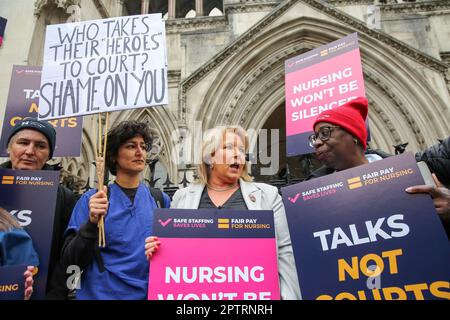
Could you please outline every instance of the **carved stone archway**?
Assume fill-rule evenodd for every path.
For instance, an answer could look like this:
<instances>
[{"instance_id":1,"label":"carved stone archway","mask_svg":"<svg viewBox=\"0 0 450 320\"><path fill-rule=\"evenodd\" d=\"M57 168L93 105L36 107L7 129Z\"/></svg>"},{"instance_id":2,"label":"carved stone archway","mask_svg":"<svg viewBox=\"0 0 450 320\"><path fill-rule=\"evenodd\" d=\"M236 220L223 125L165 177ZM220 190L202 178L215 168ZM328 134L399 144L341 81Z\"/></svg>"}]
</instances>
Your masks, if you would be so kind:
<instances>
[{"instance_id":1,"label":"carved stone archway","mask_svg":"<svg viewBox=\"0 0 450 320\"><path fill-rule=\"evenodd\" d=\"M86 124L82 132L81 141L81 148L80 157L67 157L61 158L61 163L59 164L63 167L62 180L63 184L68 184L63 179L69 178L73 182L79 186L79 189L73 191L79 191L89 182L89 187L94 187L95 175L95 168L93 164L95 160L95 152L93 142L89 133L86 128L90 128L91 126ZM91 119L85 119L84 122L91 123Z\"/></svg>"},{"instance_id":2,"label":"carved stone archway","mask_svg":"<svg viewBox=\"0 0 450 320\"><path fill-rule=\"evenodd\" d=\"M236 50L223 59L217 58L221 69L207 89L200 109L186 105L186 110L193 110L193 120L202 120L204 129L220 124L240 124L245 128L260 129L269 116L284 100L284 61L288 58L343 37L353 32L353 29L336 22L312 18L301 17L254 35L253 39ZM446 137L450 131L450 124L445 119L450 118L450 113L441 96L429 83L429 78L445 81L442 71L422 63L424 59L413 59L409 56L404 56L396 48L365 34L360 34L360 44L367 96L371 102L369 118L373 126L373 146L391 150L393 144L409 141L410 145L408 150L415 151L435 143L437 138ZM196 85L192 78L186 81L182 93L189 97L189 90ZM206 73L212 68L206 65ZM199 86L205 85L199 79Z\"/></svg>"},{"instance_id":3,"label":"carved stone archway","mask_svg":"<svg viewBox=\"0 0 450 320\"><path fill-rule=\"evenodd\" d=\"M160 163L167 171L173 182L177 184L177 159L173 139L174 135L177 131L174 125L175 121L171 118L170 112L165 108L153 107L151 108L144 108L128 110L123 112L116 112L111 114L110 128L124 120L136 120L141 122L148 123L154 138L152 153L149 157L153 159L157 157ZM95 168L92 164L95 160L95 152L93 136L96 132L97 124L97 115L90 117L85 117L85 122L82 137L81 156L77 158L66 157L61 159L61 164L63 168L67 168L72 165L78 173L80 169L84 173L84 177L78 177L86 181L89 179L90 187L94 187L94 181L96 181ZM144 169L144 177L149 177L148 168Z\"/></svg>"}]
</instances>

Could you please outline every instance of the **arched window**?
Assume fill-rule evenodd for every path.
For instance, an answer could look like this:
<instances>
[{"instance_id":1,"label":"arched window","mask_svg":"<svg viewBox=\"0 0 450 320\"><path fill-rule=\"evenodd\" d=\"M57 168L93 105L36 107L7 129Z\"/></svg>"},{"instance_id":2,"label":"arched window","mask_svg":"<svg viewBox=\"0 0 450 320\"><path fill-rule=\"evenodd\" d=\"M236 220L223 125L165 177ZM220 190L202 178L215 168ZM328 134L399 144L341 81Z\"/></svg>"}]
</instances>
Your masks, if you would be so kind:
<instances>
[{"instance_id":1,"label":"arched window","mask_svg":"<svg viewBox=\"0 0 450 320\"><path fill-rule=\"evenodd\" d=\"M222 11L221 11L217 8L216 7L214 8L209 12L208 16L221 16L223 15Z\"/></svg>"},{"instance_id":2,"label":"arched window","mask_svg":"<svg viewBox=\"0 0 450 320\"><path fill-rule=\"evenodd\" d=\"M223 0L124 0L124 11L126 15L136 15L141 14L143 9L145 13L161 13L164 19L172 18L191 18L203 16L219 16L223 15Z\"/></svg>"},{"instance_id":3,"label":"arched window","mask_svg":"<svg viewBox=\"0 0 450 320\"><path fill-rule=\"evenodd\" d=\"M129 15L137 15L141 14L141 10L142 0L125 0L124 3L124 9L126 10L126 14Z\"/></svg>"},{"instance_id":4,"label":"arched window","mask_svg":"<svg viewBox=\"0 0 450 320\"><path fill-rule=\"evenodd\" d=\"M176 3L176 10L175 17L178 18L188 18L187 15L191 10L194 11L194 15L195 13L195 0L177 0ZM189 17L191 17L192 13L191 12Z\"/></svg>"},{"instance_id":5,"label":"arched window","mask_svg":"<svg viewBox=\"0 0 450 320\"><path fill-rule=\"evenodd\" d=\"M81 178L82 179L86 178L85 177L85 172L84 168L81 167L78 171L77 173L77 177Z\"/></svg>"},{"instance_id":6,"label":"arched window","mask_svg":"<svg viewBox=\"0 0 450 320\"><path fill-rule=\"evenodd\" d=\"M74 162L71 162L68 167L67 171L71 174L75 174L76 166Z\"/></svg>"},{"instance_id":7,"label":"arched window","mask_svg":"<svg viewBox=\"0 0 450 320\"><path fill-rule=\"evenodd\" d=\"M196 16L196 11L192 9L186 14L185 18L195 18Z\"/></svg>"},{"instance_id":8,"label":"arched window","mask_svg":"<svg viewBox=\"0 0 450 320\"><path fill-rule=\"evenodd\" d=\"M28 56L28 65L42 66L43 62L44 48L46 28L47 25L65 23L70 15L62 8L58 8L54 1L48 1L46 5L42 7L42 8L38 14L38 17L36 22L29 53Z\"/></svg>"},{"instance_id":9,"label":"arched window","mask_svg":"<svg viewBox=\"0 0 450 320\"><path fill-rule=\"evenodd\" d=\"M149 13L161 13L162 15L163 16L168 13L168 0L149 0Z\"/></svg>"},{"instance_id":10,"label":"arched window","mask_svg":"<svg viewBox=\"0 0 450 320\"><path fill-rule=\"evenodd\" d=\"M223 15L223 0L206 0L208 1L203 1L204 5L204 15L209 16L218 16Z\"/></svg>"}]
</instances>

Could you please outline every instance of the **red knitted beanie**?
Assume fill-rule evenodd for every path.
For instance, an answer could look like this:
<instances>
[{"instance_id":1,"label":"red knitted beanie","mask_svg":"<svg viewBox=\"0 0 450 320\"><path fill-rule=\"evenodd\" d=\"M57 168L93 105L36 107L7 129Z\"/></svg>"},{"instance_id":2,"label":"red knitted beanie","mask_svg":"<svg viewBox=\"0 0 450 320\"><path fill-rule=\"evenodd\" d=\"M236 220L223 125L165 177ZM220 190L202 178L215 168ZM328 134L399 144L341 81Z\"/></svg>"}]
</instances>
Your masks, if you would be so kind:
<instances>
[{"instance_id":1,"label":"red knitted beanie","mask_svg":"<svg viewBox=\"0 0 450 320\"><path fill-rule=\"evenodd\" d=\"M317 117L313 125L313 130L317 123L322 122L332 123L341 127L358 139L365 150L366 148L367 132L365 122L368 112L368 100L364 97L358 97L335 109L326 110Z\"/></svg>"}]
</instances>

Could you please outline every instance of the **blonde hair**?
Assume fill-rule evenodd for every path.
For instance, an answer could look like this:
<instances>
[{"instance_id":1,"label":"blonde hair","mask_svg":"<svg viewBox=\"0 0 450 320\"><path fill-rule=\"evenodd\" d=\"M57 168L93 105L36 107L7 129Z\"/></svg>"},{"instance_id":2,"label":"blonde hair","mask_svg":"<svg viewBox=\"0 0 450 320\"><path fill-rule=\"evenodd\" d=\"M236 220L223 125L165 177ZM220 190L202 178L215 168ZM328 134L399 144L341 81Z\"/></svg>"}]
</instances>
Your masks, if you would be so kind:
<instances>
[{"instance_id":1,"label":"blonde hair","mask_svg":"<svg viewBox=\"0 0 450 320\"><path fill-rule=\"evenodd\" d=\"M15 228L21 228L19 224L10 214L10 213L1 207L0 208L0 231L7 232Z\"/></svg>"},{"instance_id":2,"label":"blonde hair","mask_svg":"<svg viewBox=\"0 0 450 320\"><path fill-rule=\"evenodd\" d=\"M227 132L231 132L239 136L244 144L245 152L247 154L249 150L249 140L247 132L240 126L217 126L213 128L208 130L204 138L202 146L202 156L201 163L197 166L197 170L198 182L202 183L207 184L210 173L210 167L212 160L212 158L217 150L219 149ZM248 163L246 158L243 170L241 174L241 178L248 182L253 180L248 174Z\"/></svg>"}]
</instances>

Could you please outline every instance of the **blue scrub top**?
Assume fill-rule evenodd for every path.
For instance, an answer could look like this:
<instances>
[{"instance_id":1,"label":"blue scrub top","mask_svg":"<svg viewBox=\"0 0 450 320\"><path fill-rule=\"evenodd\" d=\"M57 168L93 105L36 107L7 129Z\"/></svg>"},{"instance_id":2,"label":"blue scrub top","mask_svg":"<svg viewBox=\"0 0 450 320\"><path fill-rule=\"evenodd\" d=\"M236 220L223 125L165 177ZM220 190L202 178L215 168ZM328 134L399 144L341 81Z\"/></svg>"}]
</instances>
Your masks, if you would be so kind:
<instances>
[{"instance_id":1,"label":"blue scrub top","mask_svg":"<svg viewBox=\"0 0 450 320\"><path fill-rule=\"evenodd\" d=\"M117 184L111 184L109 190L110 194L108 212L105 218L105 233L106 247L99 249L106 269L102 274L95 258L82 274L80 288L76 292L77 299L121 299L142 300L147 298L148 284L149 264L145 256L145 238L152 234L153 211L157 206L148 188L140 183L133 204ZM77 203L73 211L67 230L78 230L80 226L89 220L89 211L88 207L89 199L97 191L93 189L85 193ZM165 207L169 207L170 198L164 193Z\"/></svg>"},{"instance_id":2,"label":"blue scrub top","mask_svg":"<svg viewBox=\"0 0 450 320\"><path fill-rule=\"evenodd\" d=\"M5 232L0 230L0 266L26 265L29 266L39 266L39 260L38 255L35 250L33 244L32 240L28 233L24 229L14 228L10 230Z\"/></svg>"}]
</instances>

